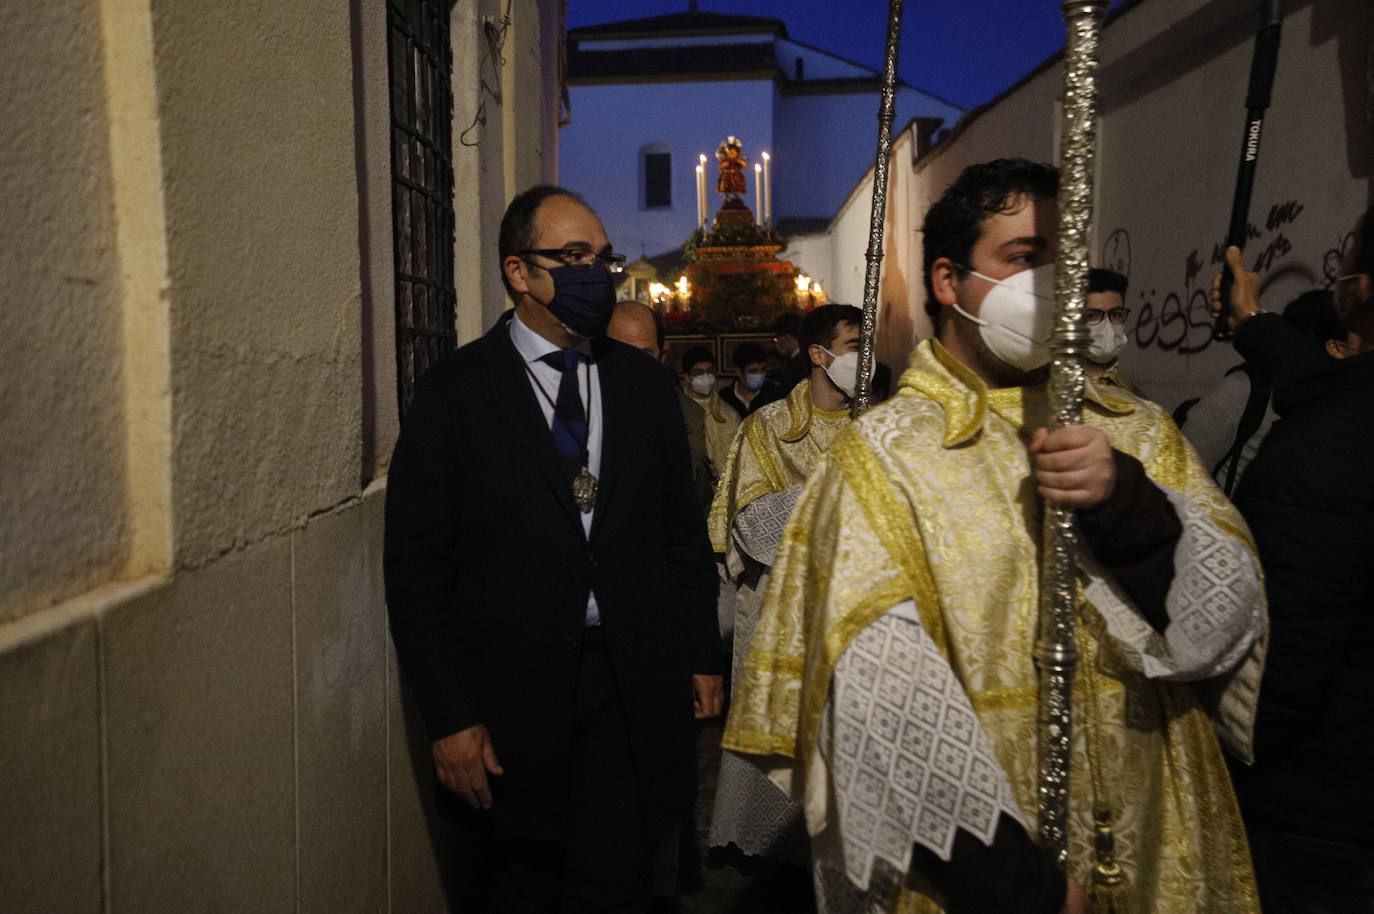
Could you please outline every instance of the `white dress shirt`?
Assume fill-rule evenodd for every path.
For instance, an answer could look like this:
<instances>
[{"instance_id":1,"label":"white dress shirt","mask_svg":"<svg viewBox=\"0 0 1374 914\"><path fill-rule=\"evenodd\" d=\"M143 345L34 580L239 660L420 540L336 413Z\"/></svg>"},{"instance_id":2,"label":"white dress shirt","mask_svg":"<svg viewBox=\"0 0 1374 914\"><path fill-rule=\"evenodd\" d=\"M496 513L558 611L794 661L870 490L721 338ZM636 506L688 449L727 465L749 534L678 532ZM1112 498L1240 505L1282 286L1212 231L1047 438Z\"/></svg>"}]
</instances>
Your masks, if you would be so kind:
<instances>
[{"instance_id":1,"label":"white dress shirt","mask_svg":"<svg viewBox=\"0 0 1374 914\"><path fill-rule=\"evenodd\" d=\"M533 395L539 405L547 427L551 425L563 372L541 360L543 356L560 351L560 348L528 327L516 312L509 325L512 343L533 374L530 384ZM578 392L588 419L588 471L599 478L603 429L598 369L591 356L590 345L585 342L576 349L586 356L578 365ZM594 593L588 593L586 625L595 625L601 622ZM584 535L589 538L595 510L580 514Z\"/></svg>"}]
</instances>

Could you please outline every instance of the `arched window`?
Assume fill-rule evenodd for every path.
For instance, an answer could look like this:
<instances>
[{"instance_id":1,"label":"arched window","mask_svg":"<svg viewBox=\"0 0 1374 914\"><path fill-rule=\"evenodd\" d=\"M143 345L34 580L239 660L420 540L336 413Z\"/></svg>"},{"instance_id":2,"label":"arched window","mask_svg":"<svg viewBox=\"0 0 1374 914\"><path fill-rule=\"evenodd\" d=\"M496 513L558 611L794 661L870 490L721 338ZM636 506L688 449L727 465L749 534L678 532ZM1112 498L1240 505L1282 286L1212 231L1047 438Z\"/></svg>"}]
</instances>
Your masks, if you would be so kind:
<instances>
[{"instance_id":1,"label":"arched window","mask_svg":"<svg viewBox=\"0 0 1374 914\"><path fill-rule=\"evenodd\" d=\"M640 166L640 209L663 209L672 207L672 156L669 144L659 142L641 145L639 158Z\"/></svg>"}]
</instances>

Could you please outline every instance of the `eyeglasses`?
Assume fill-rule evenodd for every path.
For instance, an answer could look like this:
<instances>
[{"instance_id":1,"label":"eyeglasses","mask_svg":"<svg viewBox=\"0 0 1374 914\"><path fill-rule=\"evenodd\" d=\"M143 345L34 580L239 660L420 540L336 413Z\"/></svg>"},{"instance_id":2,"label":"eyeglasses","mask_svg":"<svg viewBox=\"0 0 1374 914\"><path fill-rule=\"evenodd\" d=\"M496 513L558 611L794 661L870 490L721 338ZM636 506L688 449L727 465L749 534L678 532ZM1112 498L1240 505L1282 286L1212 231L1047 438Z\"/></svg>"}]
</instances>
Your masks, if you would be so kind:
<instances>
[{"instance_id":1,"label":"eyeglasses","mask_svg":"<svg viewBox=\"0 0 1374 914\"><path fill-rule=\"evenodd\" d=\"M1110 323L1119 325L1124 324L1130 313L1131 309L1124 307L1118 307L1108 310L1090 309L1086 310L1086 321L1089 326L1101 324L1104 318L1110 321Z\"/></svg>"},{"instance_id":2,"label":"eyeglasses","mask_svg":"<svg viewBox=\"0 0 1374 914\"><path fill-rule=\"evenodd\" d=\"M598 262L607 267L610 272L617 273L622 271L626 260L626 255L605 251L598 253L588 249L534 249L518 252L516 256L523 258L527 255L536 255L557 261L564 266L580 269L589 269Z\"/></svg>"}]
</instances>

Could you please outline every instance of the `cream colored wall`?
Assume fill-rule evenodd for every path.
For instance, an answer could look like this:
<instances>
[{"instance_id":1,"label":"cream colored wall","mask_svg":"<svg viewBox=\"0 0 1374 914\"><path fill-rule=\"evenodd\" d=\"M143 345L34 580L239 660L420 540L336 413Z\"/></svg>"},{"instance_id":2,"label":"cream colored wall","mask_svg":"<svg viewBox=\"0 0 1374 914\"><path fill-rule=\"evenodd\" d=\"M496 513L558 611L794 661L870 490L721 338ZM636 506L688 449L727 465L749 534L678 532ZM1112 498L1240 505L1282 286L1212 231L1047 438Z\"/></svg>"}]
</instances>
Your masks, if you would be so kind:
<instances>
[{"instance_id":1,"label":"cream colored wall","mask_svg":"<svg viewBox=\"0 0 1374 914\"><path fill-rule=\"evenodd\" d=\"M557 183L557 131L553 128L559 84L556 53L562 19L559 0L468 0L456 3L451 14L455 69L454 134L457 318L459 343L467 342L483 334L508 306L496 255L500 221L507 204L518 193L537 183ZM487 21L498 27L508 7L511 15L499 51L490 46L483 26ZM475 122L480 107L484 121ZM459 140L466 130L466 146Z\"/></svg>"},{"instance_id":2,"label":"cream colored wall","mask_svg":"<svg viewBox=\"0 0 1374 914\"><path fill-rule=\"evenodd\" d=\"M125 440L119 264L115 245L109 131L98 3L69 0L7 9L0 53L0 221L0 340L5 348L0 371L0 557L0 622L77 594L119 573L130 551L131 533L125 494Z\"/></svg>"},{"instance_id":3,"label":"cream colored wall","mask_svg":"<svg viewBox=\"0 0 1374 914\"><path fill-rule=\"evenodd\" d=\"M448 853L433 815L427 743L409 711L387 636L381 570L384 478L396 430L385 4L379 0L215 3L192 0L104 0L31 5L0 32L0 211L6 212L0 333L10 346L0 372L0 711L0 896L3 909L90 912L301 910L443 912L440 860ZM476 212L477 229L457 246L485 254L458 276L460 327L474 333L502 308L494 245L509 172L522 180L552 168L547 145L501 142L502 118L520 117L550 136L548 49L521 52L523 71L505 102L487 103L498 138L459 158L498 179L461 182L454 192L460 223ZM479 65L463 48L477 30L455 31L455 98L475 102ZM458 2L453 21L499 13L495 0ZM546 0L533 11L556 17L558 0Z\"/></svg>"},{"instance_id":4,"label":"cream colored wall","mask_svg":"<svg viewBox=\"0 0 1374 914\"><path fill-rule=\"evenodd\" d=\"M363 413L361 456L366 480L385 476L399 427L395 349L395 289L392 205L390 100L388 79L387 18L385 4L364 0L350 0L350 16L353 27L352 55L356 131L354 149L358 170L359 233L362 353Z\"/></svg>"},{"instance_id":5,"label":"cream colored wall","mask_svg":"<svg viewBox=\"0 0 1374 914\"><path fill-rule=\"evenodd\" d=\"M226 4L212 0L160 0L153 4L164 166L171 307L176 553L179 566L195 566L284 530L307 515L356 496L361 476L361 335L351 50L347 9L323 0L286 5L262 0Z\"/></svg>"}]
</instances>

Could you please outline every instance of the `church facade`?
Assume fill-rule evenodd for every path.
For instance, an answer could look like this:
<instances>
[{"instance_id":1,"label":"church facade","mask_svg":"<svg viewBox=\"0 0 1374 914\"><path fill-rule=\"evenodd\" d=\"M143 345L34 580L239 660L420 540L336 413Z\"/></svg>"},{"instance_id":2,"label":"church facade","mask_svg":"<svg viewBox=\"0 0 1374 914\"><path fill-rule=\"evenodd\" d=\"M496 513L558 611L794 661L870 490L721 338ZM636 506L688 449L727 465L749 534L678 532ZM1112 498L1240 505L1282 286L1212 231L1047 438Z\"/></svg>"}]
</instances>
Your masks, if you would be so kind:
<instances>
[{"instance_id":1,"label":"church facade","mask_svg":"<svg viewBox=\"0 0 1374 914\"><path fill-rule=\"evenodd\" d=\"M693 11L578 28L567 33L567 81L570 120L560 131L559 171L562 184L583 194L600 214L614 243L633 259L677 249L696 227L695 167L705 154L709 186L716 182L714 151L726 134L741 138L749 164L745 202L760 216L753 167L769 152L773 225L788 235L823 230L873 159L881 73L789 37L783 20ZM929 134L951 125L964 113L959 107L903 83L896 94L896 125L914 123ZM711 193L711 214L720 200Z\"/></svg>"}]
</instances>

